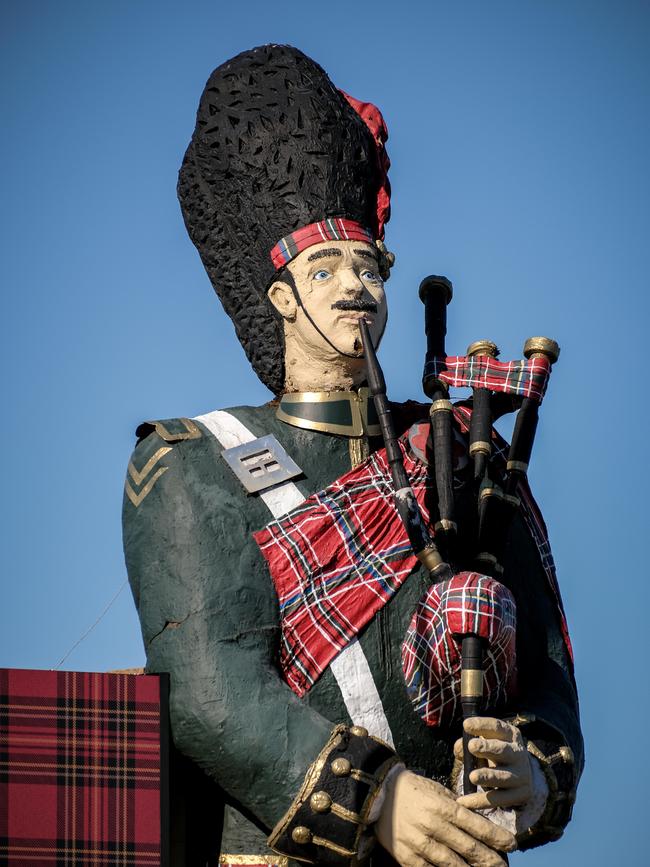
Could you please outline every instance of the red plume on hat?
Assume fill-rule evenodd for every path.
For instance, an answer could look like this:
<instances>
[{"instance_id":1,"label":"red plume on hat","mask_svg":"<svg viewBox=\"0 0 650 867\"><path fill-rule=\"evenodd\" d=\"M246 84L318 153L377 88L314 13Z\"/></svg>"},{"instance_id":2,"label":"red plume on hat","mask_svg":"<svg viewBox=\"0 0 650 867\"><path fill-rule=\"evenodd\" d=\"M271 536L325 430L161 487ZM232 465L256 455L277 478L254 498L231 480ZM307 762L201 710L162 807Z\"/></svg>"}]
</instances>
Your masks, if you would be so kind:
<instances>
[{"instance_id":1,"label":"red plume on hat","mask_svg":"<svg viewBox=\"0 0 650 867\"><path fill-rule=\"evenodd\" d=\"M377 200L376 225L370 227L374 232L376 239L383 240L385 224L390 220L390 196L391 192L388 171L390 167L390 161L385 146L388 136L388 129L382 114L378 107L369 102L361 102L340 89L339 91L364 122L372 135L376 145L378 173L380 181L377 193Z\"/></svg>"}]
</instances>

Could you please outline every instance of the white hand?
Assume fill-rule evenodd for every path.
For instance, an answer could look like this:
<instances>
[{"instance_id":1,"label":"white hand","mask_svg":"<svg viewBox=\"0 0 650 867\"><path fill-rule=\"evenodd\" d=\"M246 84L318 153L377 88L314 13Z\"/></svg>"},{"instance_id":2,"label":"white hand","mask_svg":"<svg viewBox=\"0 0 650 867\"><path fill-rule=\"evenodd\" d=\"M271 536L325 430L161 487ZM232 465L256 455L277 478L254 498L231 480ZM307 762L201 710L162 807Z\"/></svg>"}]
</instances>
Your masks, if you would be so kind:
<instances>
[{"instance_id":1,"label":"white hand","mask_svg":"<svg viewBox=\"0 0 650 867\"><path fill-rule=\"evenodd\" d=\"M375 833L382 846L404 867L425 867L430 864L439 867L504 867L505 862L495 850L512 851L516 844L514 836L483 817L474 813L457 803L453 794L440 784L405 770L388 780L385 800L378 820L375 825Z\"/></svg>"},{"instance_id":2,"label":"white hand","mask_svg":"<svg viewBox=\"0 0 650 867\"><path fill-rule=\"evenodd\" d=\"M473 736L469 743L469 751L481 761L483 766L471 771L470 781L486 790L458 798L458 803L469 809L483 809L493 807L518 807L527 804L533 797L533 778L530 755L527 751L523 736L517 727L498 719L486 717L474 717L464 721L464 730ZM455 756L462 760L462 740L458 739L454 748Z\"/></svg>"}]
</instances>

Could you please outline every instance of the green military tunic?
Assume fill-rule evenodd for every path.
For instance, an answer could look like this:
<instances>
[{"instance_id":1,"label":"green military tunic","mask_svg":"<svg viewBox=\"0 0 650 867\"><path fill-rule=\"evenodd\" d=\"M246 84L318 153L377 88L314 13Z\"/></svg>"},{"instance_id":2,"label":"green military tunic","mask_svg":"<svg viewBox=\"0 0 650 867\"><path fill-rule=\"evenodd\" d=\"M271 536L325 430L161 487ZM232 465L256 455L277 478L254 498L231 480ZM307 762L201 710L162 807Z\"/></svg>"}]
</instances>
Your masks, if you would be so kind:
<instances>
[{"instance_id":1,"label":"green military tunic","mask_svg":"<svg viewBox=\"0 0 650 867\"><path fill-rule=\"evenodd\" d=\"M271 854L265 839L292 804L309 768L337 723L351 724L338 684L329 668L301 700L284 683L277 664L280 630L278 603L268 568L251 534L271 521L271 514L259 495L248 495L223 458L221 444L200 421L178 419L143 425L129 468L124 503L124 543L128 572L141 623L149 672L170 672L172 733L176 746L221 787L227 804L221 852L247 854ZM576 693L558 615L537 550L521 518L514 523L505 560L505 581L513 590L517 602L519 695L513 709L547 750L568 746L575 759L569 788L573 790L583 762ZM406 692L401 663L401 645L418 600L428 587L424 570L416 568L390 601L358 636L372 673L399 756L408 768L447 784L452 766L452 745L459 732L427 727L413 709ZM304 473L294 482L305 497L327 486L357 463L359 440L293 427L277 419L274 405L228 409L257 437L273 433ZM558 828L545 835L544 829L532 841L533 845L560 834ZM382 445L374 437L366 442L371 450ZM215 825L221 805L215 804Z\"/></svg>"}]
</instances>

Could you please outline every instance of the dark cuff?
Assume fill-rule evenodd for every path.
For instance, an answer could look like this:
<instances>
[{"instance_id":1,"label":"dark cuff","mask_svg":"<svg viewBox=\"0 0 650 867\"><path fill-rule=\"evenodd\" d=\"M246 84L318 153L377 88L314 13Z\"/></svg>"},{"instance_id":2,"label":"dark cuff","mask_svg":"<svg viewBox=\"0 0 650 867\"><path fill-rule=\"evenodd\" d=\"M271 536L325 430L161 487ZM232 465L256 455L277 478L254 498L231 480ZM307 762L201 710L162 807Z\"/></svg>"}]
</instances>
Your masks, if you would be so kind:
<instances>
[{"instance_id":1,"label":"dark cuff","mask_svg":"<svg viewBox=\"0 0 650 867\"><path fill-rule=\"evenodd\" d=\"M526 740L528 752L537 759L545 776L549 791L544 811L538 821L531 827L517 836L518 846L521 850L529 849L560 838L571 817L576 795L578 776L573 753L570 747L565 744L559 732L547 723L531 714L521 714L508 721L520 728Z\"/></svg>"},{"instance_id":2,"label":"dark cuff","mask_svg":"<svg viewBox=\"0 0 650 867\"><path fill-rule=\"evenodd\" d=\"M356 726L350 728L341 725L335 728L326 745L309 769L299 793L289 809L273 830L267 844L276 852L296 860L338 867L358 864L369 852L375 836L368 829L368 816L388 771L400 760L387 744L369 735L364 728Z\"/></svg>"}]
</instances>

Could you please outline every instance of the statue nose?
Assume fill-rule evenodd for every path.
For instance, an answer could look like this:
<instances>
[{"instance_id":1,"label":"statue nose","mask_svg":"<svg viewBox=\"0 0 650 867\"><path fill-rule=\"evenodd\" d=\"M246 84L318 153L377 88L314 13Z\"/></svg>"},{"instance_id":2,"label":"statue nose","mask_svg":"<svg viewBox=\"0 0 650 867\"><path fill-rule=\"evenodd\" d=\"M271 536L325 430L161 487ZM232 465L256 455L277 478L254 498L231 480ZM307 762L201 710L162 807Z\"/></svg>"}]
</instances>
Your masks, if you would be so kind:
<instances>
[{"instance_id":1,"label":"statue nose","mask_svg":"<svg viewBox=\"0 0 650 867\"><path fill-rule=\"evenodd\" d=\"M359 277L353 269L347 269L341 273L340 284L344 291L348 294L354 296L359 296L363 294L364 288L363 284Z\"/></svg>"}]
</instances>

